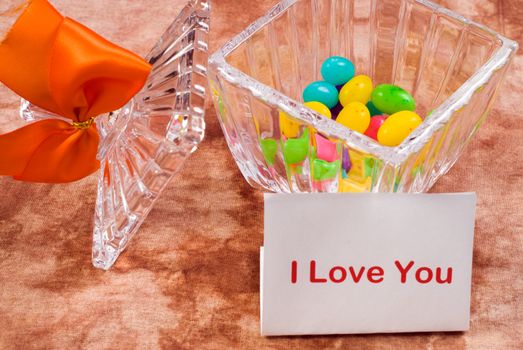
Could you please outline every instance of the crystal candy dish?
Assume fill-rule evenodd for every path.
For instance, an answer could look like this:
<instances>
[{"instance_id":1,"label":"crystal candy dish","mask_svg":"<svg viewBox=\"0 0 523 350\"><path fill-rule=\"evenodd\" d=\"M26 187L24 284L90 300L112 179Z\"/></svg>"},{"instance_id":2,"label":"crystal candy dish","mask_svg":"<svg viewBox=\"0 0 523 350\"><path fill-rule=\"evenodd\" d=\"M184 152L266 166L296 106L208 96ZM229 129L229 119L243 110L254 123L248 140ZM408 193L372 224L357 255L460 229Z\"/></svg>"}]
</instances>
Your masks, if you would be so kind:
<instances>
[{"instance_id":1,"label":"crystal candy dish","mask_svg":"<svg viewBox=\"0 0 523 350\"><path fill-rule=\"evenodd\" d=\"M97 157L100 161L94 222L92 260L94 266L106 270L110 268L147 216L157 199L188 156L194 151L203 138L205 126L204 117L204 104L207 82L206 78L208 51L208 39L210 12L210 2L206 0L191 0L163 35L146 59L154 66L143 89L123 109L95 119L100 136L100 143ZM61 118L22 101L21 112L22 118L29 122L44 118Z\"/></svg>"},{"instance_id":2,"label":"crystal candy dish","mask_svg":"<svg viewBox=\"0 0 523 350\"><path fill-rule=\"evenodd\" d=\"M425 192L454 164L487 115L517 47L516 43L481 25L425 0L286 0L279 3L268 13L235 37L209 59L209 77L212 94L222 128L230 149L245 179L253 186L274 192ZM368 138L318 114L302 105L301 94L306 85L320 79L320 64L331 55L347 57L354 62L358 74L370 75L375 85L386 83L398 85L412 93L418 105L417 111L425 120L402 144L394 148L383 146ZM300 127L296 142L307 142L309 151L300 164L285 164L282 148L287 141L280 133L279 111L285 111ZM337 158L327 162L317 157L317 135L328 138Z\"/></svg>"}]
</instances>

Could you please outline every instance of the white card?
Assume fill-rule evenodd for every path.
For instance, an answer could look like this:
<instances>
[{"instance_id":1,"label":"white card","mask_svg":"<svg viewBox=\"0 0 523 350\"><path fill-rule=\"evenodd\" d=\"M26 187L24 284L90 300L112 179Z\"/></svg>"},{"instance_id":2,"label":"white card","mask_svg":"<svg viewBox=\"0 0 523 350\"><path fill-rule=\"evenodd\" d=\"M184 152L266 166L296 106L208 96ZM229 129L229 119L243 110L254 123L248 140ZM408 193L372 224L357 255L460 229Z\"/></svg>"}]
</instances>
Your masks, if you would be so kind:
<instances>
[{"instance_id":1,"label":"white card","mask_svg":"<svg viewBox=\"0 0 523 350\"><path fill-rule=\"evenodd\" d=\"M265 227L264 246L261 252L261 333L268 336L275 335L335 334L364 333L441 331L463 331L469 329L470 296L473 238L476 197L474 193L451 194L265 194Z\"/></svg>"}]
</instances>

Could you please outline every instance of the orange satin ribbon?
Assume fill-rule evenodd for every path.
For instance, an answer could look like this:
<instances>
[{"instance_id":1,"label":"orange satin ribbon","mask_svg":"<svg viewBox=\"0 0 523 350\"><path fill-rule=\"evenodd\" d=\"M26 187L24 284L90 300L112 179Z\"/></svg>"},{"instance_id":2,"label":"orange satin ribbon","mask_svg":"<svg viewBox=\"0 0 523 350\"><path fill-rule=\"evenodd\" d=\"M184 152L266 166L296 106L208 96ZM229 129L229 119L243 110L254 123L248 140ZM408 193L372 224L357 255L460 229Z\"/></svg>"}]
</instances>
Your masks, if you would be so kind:
<instances>
[{"instance_id":1,"label":"orange satin ribbon","mask_svg":"<svg viewBox=\"0 0 523 350\"><path fill-rule=\"evenodd\" d=\"M71 120L71 124L57 119L42 120L0 136L0 175L9 175L18 180L51 183L60 183L78 180L97 170L100 165L96 158L99 139L93 117L121 108L143 87L151 68L148 63L136 55L109 42L82 25L61 15L45 0L33 0L14 24L4 41L0 43L0 80L12 90L35 105Z\"/></svg>"}]
</instances>

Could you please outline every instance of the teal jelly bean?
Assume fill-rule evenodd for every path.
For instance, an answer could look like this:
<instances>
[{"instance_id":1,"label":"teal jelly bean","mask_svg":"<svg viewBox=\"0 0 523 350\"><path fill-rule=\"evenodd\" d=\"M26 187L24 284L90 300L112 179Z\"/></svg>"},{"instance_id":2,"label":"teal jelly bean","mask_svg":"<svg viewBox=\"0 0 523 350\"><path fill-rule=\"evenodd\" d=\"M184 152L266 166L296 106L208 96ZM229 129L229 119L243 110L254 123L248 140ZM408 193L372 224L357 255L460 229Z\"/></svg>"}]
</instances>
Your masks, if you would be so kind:
<instances>
[{"instance_id":1,"label":"teal jelly bean","mask_svg":"<svg viewBox=\"0 0 523 350\"><path fill-rule=\"evenodd\" d=\"M414 111L416 108L416 103L412 96L406 91L398 86L387 84L382 84L375 88L371 95L371 101L376 108L384 113L391 115L397 112L404 111Z\"/></svg>"},{"instance_id":2,"label":"teal jelly bean","mask_svg":"<svg viewBox=\"0 0 523 350\"><path fill-rule=\"evenodd\" d=\"M340 168L340 162L341 161L337 160L333 162L328 162L324 160L320 159L315 159L313 162L313 179L316 181L332 180L336 177Z\"/></svg>"},{"instance_id":3,"label":"teal jelly bean","mask_svg":"<svg viewBox=\"0 0 523 350\"><path fill-rule=\"evenodd\" d=\"M276 140L269 138L267 139L260 140L260 144L262 151L264 157L266 162L269 166L273 166L275 161L275 159L277 152L277 144Z\"/></svg>"},{"instance_id":4,"label":"teal jelly bean","mask_svg":"<svg viewBox=\"0 0 523 350\"><path fill-rule=\"evenodd\" d=\"M381 111L376 108L372 102L373 101L369 101L366 105L369 111L371 116L374 116L384 114Z\"/></svg>"},{"instance_id":5,"label":"teal jelly bean","mask_svg":"<svg viewBox=\"0 0 523 350\"><path fill-rule=\"evenodd\" d=\"M355 73L355 68L352 62L344 57L336 56L332 56L325 60L321 68L321 74L324 80L334 85L342 85L346 83L354 77Z\"/></svg>"},{"instance_id":6,"label":"teal jelly bean","mask_svg":"<svg viewBox=\"0 0 523 350\"><path fill-rule=\"evenodd\" d=\"M308 129L305 129L301 137L293 139L289 139L284 143L283 150L284 158L285 162L289 165L298 164L305 160L309 151L309 144L310 142Z\"/></svg>"},{"instance_id":7,"label":"teal jelly bean","mask_svg":"<svg viewBox=\"0 0 523 350\"><path fill-rule=\"evenodd\" d=\"M310 102L314 101L322 103L329 108L335 107L338 102L338 91L334 85L330 83L323 81L318 81L310 84L306 87L303 93L304 102Z\"/></svg>"}]
</instances>

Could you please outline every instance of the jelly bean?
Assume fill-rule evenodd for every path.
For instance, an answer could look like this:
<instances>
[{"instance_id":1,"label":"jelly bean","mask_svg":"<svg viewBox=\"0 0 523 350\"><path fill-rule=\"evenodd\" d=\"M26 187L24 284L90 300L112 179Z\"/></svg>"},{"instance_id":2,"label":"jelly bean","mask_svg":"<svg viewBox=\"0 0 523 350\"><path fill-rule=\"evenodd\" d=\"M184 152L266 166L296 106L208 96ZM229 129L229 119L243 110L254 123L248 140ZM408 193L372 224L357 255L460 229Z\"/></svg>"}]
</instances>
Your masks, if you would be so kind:
<instances>
[{"instance_id":1,"label":"jelly bean","mask_svg":"<svg viewBox=\"0 0 523 350\"><path fill-rule=\"evenodd\" d=\"M340 102L336 106L330 109L333 121L334 119L335 121L337 117L343 108L343 107Z\"/></svg>"},{"instance_id":2,"label":"jelly bean","mask_svg":"<svg viewBox=\"0 0 523 350\"><path fill-rule=\"evenodd\" d=\"M267 165L272 166L273 166L275 161L275 157L277 153L277 141L271 138L269 138L267 139L260 140L260 144L264 158L265 158Z\"/></svg>"},{"instance_id":3,"label":"jelly bean","mask_svg":"<svg viewBox=\"0 0 523 350\"><path fill-rule=\"evenodd\" d=\"M337 175L340 164L339 160L332 162L328 162L324 160L320 159L315 159L312 164L313 170L313 180L317 181L321 181L334 179Z\"/></svg>"},{"instance_id":4,"label":"jelly bean","mask_svg":"<svg viewBox=\"0 0 523 350\"><path fill-rule=\"evenodd\" d=\"M354 150L350 150L349 153L351 158L352 166L350 171L348 175L350 179L359 184L362 188L365 188L372 183L372 177L375 173L374 172L374 158L368 157L366 155Z\"/></svg>"},{"instance_id":5,"label":"jelly bean","mask_svg":"<svg viewBox=\"0 0 523 350\"><path fill-rule=\"evenodd\" d=\"M379 116L375 116L371 117L370 124L364 134L369 137L375 140L377 140L377 134L379 129L385 120L386 120L387 116L383 115L377 115Z\"/></svg>"},{"instance_id":6,"label":"jelly bean","mask_svg":"<svg viewBox=\"0 0 523 350\"><path fill-rule=\"evenodd\" d=\"M383 145L392 147L397 146L402 143L405 138L417 127L422 123L422 119L415 113L411 111L401 111L389 116L381 126L377 135L379 143Z\"/></svg>"},{"instance_id":7,"label":"jelly bean","mask_svg":"<svg viewBox=\"0 0 523 350\"><path fill-rule=\"evenodd\" d=\"M284 144L283 149L284 159L287 164L298 164L305 160L307 156L309 149L309 132L307 127L300 138L288 139Z\"/></svg>"},{"instance_id":8,"label":"jelly bean","mask_svg":"<svg viewBox=\"0 0 523 350\"><path fill-rule=\"evenodd\" d=\"M334 85L339 85L344 84L353 78L355 73L355 67L351 61L343 57L336 56L332 56L325 60L321 68L321 74L324 80Z\"/></svg>"},{"instance_id":9,"label":"jelly bean","mask_svg":"<svg viewBox=\"0 0 523 350\"><path fill-rule=\"evenodd\" d=\"M335 120L340 123L346 127L358 132L363 133L366 131L370 123L370 114L367 108L363 103L357 102L351 102L345 106L338 116L339 117Z\"/></svg>"},{"instance_id":10,"label":"jelly bean","mask_svg":"<svg viewBox=\"0 0 523 350\"><path fill-rule=\"evenodd\" d=\"M365 105L369 100L373 90L373 85L372 81L368 76L364 75L358 75L351 79L349 82L344 85L339 94L339 99L342 105L345 106L352 102L359 102Z\"/></svg>"},{"instance_id":11,"label":"jelly bean","mask_svg":"<svg viewBox=\"0 0 523 350\"><path fill-rule=\"evenodd\" d=\"M364 159L364 175L365 177L369 177L373 175L373 172L375 163L374 158L368 158L368 157Z\"/></svg>"},{"instance_id":12,"label":"jelly bean","mask_svg":"<svg viewBox=\"0 0 523 350\"><path fill-rule=\"evenodd\" d=\"M307 107L322 115L328 117L326 118L331 118L331 112L329 108L323 104L319 102L315 101L310 101L303 104Z\"/></svg>"},{"instance_id":13,"label":"jelly bean","mask_svg":"<svg viewBox=\"0 0 523 350\"><path fill-rule=\"evenodd\" d=\"M287 137L288 138L294 138L298 136L299 135L300 127L300 123L291 119L291 117L286 113L282 111L279 112L280 129L281 133Z\"/></svg>"},{"instance_id":14,"label":"jelly bean","mask_svg":"<svg viewBox=\"0 0 523 350\"><path fill-rule=\"evenodd\" d=\"M397 86L388 84L383 84L376 87L372 93L371 98L372 103L376 108L384 113L390 115L402 111L414 111L416 108L416 104L412 96L405 90Z\"/></svg>"},{"instance_id":15,"label":"jelly bean","mask_svg":"<svg viewBox=\"0 0 523 350\"><path fill-rule=\"evenodd\" d=\"M338 158L337 145L333 142L327 139L320 135L316 134L315 137L317 150L317 158L330 162L334 161Z\"/></svg>"},{"instance_id":16,"label":"jelly bean","mask_svg":"<svg viewBox=\"0 0 523 350\"><path fill-rule=\"evenodd\" d=\"M373 101L368 101L366 105L370 112L371 116L382 115L383 113L376 108L372 102Z\"/></svg>"},{"instance_id":17,"label":"jelly bean","mask_svg":"<svg viewBox=\"0 0 523 350\"><path fill-rule=\"evenodd\" d=\"M349 154L348 149L344 148L342 154L342 168L347 172L349 172L352 166L351 160Z\"/></svg>"},{"instance_id":18,"label":"jelly bean","mask_svg":"<svg viewBox=\"0 0 523 350\"><path fill-rule=\"evenodd\" d=\"M322 81L318 81L310 84L306 87L303 93L303 98L304 102L316 101L324 104L329 108L334 107L338 102L338 92L336 88L333 84L326 82Z\"/></svg>"}]
</instances>

